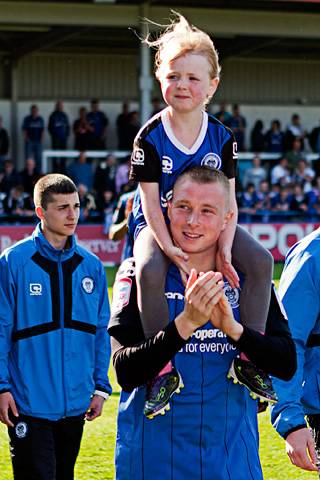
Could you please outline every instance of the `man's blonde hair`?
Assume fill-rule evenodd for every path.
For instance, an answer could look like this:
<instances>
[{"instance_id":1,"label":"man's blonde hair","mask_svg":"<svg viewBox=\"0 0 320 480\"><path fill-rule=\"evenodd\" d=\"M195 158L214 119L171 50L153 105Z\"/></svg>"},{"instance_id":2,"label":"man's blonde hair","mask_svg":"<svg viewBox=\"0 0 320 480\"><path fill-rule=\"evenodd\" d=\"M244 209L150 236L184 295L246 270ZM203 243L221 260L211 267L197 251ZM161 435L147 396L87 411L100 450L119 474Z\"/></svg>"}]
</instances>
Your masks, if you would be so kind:
<instances>
[{"instance_id":1,"label":"man's blonde hair","mask_svg":"<svg viewBox=\"0 0 320 480\"><path fill-rule=\"evenodd\" d=\"M148 37L143 41L148 45L157 49L155 57L155 71L156 77L160 80L161 76L162 66L168 64L178 58L188 53L193 53L202 55L206 57L210 66L210 79L219 78L221 68L219 64L218 53L209 35L189 23L185 17L176 12L173 12L175 16L171 23L161 35L156 40L152 41Z\"/></svg>"}]
</instances>

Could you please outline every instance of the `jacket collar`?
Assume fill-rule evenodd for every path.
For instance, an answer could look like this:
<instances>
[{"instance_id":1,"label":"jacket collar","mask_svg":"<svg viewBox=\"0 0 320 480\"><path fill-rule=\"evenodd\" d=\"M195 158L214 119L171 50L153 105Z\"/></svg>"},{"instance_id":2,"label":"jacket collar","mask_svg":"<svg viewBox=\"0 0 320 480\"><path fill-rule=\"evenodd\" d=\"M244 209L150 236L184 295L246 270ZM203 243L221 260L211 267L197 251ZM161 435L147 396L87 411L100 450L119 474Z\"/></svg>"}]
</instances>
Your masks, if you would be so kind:
<instances>
[{"instance_id":1,"label":"jacket collar","mask_svg":"<svg viewBox=\"0 0 320 480\"><path fill-rule=\"evenodd\" d=\"M41 229L41 225L39 222L32 235L33 241L35 242L36 248L42 256L54 261L58 261L60 259L64 261L72 257L75 251L76 247L76 241L74 235L70 236L68 243L70 247L62 250L59 250L53 247L48 241L45 237Z\"/></svg>"}]
</instances>

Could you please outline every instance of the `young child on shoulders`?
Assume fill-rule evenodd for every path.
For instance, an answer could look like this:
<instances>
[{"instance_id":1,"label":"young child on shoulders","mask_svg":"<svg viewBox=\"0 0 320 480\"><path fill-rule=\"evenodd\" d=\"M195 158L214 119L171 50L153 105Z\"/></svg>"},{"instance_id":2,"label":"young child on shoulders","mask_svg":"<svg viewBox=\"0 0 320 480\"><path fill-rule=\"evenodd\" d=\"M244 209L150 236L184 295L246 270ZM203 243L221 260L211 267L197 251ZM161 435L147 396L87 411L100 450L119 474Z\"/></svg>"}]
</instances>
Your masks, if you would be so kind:
<instances>
[{"instance_id":1,"label":"young child on shoulders","mask_svg":"<svg viewBox=\"0 0 320 480\"><path fill-rule=\"evenodd\" d=\"M136 265L138 304L145 337L149 338L167 326L169 319L167 302L164 294L166 275L171 261L177 266L183 278L187 278L189 272L187 251L183 251L173 242L168 229L167 206L176 179L182 172L195 165L204 165L221 170L228 177L231 188L230 204L234 215L219 239L219 248L216 259L217 270L222 272L232 288L240 288L237 269L245 275L245 281L241 294L240 307L242 323L260 332L264 331L269 307L273 265L272 256L245 230L237 225L237 207L235 191L237 148L232 132L204 109L213 96L219 84L220 67L217 52L210 36L190 24L183 16L176 14L176 18L156 41L144 40L148 45L157 49L155 60L156 74L167 107L149 120L140 131L135 140L131 163L131 179L139 182L129 228L134 238L134 254ZM182 386L182 378L170 362L148 387L144 414L150 418L168 409L171 396ZM261 371L257 371L249 361L241 358L231 366L230 372L235 381L245 384L254 394L267 401L277 401L269 377ZM199 240L199 234L186 226L185 236L190 242L190 253L193 243Z\"/></svg>"}]
</instances>

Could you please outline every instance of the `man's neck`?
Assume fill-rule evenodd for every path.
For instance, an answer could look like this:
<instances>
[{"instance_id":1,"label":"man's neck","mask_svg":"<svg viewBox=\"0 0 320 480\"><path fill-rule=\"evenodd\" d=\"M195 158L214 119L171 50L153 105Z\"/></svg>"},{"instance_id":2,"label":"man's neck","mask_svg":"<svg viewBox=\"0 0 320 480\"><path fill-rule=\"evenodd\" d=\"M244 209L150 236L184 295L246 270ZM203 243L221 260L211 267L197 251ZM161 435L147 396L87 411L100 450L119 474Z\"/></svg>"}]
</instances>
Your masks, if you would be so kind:
<instances>
[{"instance_id":1,"label":"man's neck","mask_svg":"<svg viewBox=\"0 0 320 480\"><path fill-rule=\"evenodd\" d=\"M217 250L215 247L214 251L210 249L210 252L203 252L191 254L189 254L188 267L189 265L190 271L193 267L198 273L202 272L206 272L211 270L215 271L215 262L216 250Z\"/></svg>"},{"instance_id":2,"label":"man's neck","mask_svg":"<svg viewBox=\"0 0 320 480\"><path fill-rule=\"evenodd\" d=\"M56 234L53 232L47 230L42 227L42 232L47 241L49 242L51 246L57 250L61 250L61 251L68 247L69 239L69 237Z\"/></svg>"}]
</instances>

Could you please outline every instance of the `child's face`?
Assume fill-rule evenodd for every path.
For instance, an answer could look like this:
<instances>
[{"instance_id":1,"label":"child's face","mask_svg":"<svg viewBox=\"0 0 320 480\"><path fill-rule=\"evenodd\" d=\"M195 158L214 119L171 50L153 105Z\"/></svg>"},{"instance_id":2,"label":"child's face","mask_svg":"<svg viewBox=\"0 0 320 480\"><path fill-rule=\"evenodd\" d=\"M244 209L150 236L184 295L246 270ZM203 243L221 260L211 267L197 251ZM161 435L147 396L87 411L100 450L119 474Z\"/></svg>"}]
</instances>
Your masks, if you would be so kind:
<instances>
[{"instance_id":1,"label":"child's face","mask_svg":"<svg viewBox=\"0 0 320 480\"><path fill-rule=\"evenodd\" d=\"M181 113L193 112L197 110L202 110L205 103L208 97L213 95L217 87L219 82L217 78L213 79L210 76L210 65L207 59L204 55L191 53L187 54L178 58L166 65L162 65L160 81L163 98L168 105L175 111Z\"/></svg>"}]
</instances>

